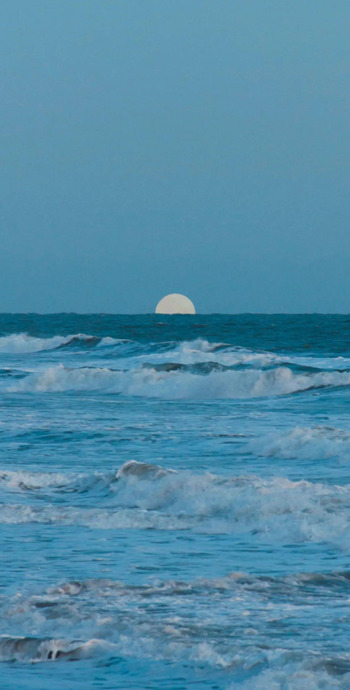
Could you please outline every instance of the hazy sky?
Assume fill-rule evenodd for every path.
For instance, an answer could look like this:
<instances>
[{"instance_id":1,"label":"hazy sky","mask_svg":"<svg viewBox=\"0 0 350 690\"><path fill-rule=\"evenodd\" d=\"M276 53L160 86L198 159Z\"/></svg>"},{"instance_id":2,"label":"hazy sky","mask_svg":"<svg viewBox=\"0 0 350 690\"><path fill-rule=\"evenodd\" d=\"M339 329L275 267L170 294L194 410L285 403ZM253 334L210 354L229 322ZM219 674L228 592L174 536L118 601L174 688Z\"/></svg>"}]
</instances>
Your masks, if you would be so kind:
<instances>
[{"instance_id":1,"label":"hazy sky","mask_svg":"<svg viewBox=\"0 0 350 690\"><path fill-rule=\"evenodd\" d=\"M0 286L0 311L150 312L167 292L187 293L200 312L296 312L313 311L350 312L350 0L135 0L5 0L0 4L0 158Z\"/></svg>"}]
</instances>

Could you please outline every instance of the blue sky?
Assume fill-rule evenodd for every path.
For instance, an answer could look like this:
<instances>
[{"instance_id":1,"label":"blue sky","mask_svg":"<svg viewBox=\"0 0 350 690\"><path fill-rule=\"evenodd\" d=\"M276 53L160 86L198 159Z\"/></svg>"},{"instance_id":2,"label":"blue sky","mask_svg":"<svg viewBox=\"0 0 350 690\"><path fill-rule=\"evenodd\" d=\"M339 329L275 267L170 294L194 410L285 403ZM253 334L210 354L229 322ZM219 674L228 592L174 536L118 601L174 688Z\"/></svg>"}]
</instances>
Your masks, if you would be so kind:
<instances>
[{"instance_id":1,"label":"blue sky","mask_svg":"<svg viewBox=\"0 0 350 690\"><path fill-rule=\"evenodd\" d=\"M201 312L350 312L350 131L350 6L347 0L239 1L171 0L11 0L0 8L0 78L2 105L0 112L0 235L0 311L150 312L165 293L184 292Z\"/></svg>"}]
</instances>

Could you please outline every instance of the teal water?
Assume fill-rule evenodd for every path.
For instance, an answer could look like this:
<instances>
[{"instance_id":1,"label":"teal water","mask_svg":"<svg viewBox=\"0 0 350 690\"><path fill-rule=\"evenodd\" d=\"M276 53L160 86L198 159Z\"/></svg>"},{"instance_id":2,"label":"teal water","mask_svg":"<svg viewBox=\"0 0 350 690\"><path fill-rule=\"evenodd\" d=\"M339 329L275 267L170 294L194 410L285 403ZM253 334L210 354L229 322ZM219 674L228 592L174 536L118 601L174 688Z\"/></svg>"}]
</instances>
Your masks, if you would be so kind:
<instances>
[{"instance_id":1,"label":"teal water","mask_svg":"<svg viewBox=\"0 0 350 690\"><path fill-rule=\"evenodd\" d=\"M87 315L4 315L0 316L0 659L1 689L43 690L50 686L64 690L83 688L173 690L188 688L269 690L350 688L350 425L350 316L219 315L187 317Z\"/></svg>"}]
</instances>

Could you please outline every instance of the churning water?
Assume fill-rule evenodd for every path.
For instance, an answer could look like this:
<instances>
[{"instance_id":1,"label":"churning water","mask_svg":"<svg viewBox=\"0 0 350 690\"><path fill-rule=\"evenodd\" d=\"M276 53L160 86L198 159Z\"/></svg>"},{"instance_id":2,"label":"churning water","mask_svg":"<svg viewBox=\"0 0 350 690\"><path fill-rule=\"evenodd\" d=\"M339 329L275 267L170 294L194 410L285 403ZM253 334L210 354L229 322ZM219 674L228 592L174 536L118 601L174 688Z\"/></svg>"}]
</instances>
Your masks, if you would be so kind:
<instances>
[{"instance_id":1,"label":"churning water","mask_svg":"<svg viewBox=\"0 0 350 690\"><path fill-rule=\"evenodd\" d=\"M267 690L312 690L350 687L350 317L341 316L196 316L192 317L80 315L1 315L0 324L1 453L0 458L0 677L3 690L85 689L181 690L188 688Z\"/></svg>"}]
</instances>

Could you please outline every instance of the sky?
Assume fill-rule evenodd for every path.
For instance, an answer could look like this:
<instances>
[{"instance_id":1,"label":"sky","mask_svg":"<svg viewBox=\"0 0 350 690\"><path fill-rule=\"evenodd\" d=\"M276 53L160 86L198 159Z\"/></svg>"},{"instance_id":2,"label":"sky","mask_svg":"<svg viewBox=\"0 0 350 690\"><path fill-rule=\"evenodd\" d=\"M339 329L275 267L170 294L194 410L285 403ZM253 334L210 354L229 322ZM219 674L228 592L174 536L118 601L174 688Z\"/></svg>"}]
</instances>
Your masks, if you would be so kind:
<instances>
[{"instance_id":1,"label":"sky","mask_svg":"<svg viewBox=\"0 0 350 690\"><path fill-rule=\"evenodd\" d=\"M173 291L187 294L199 312L350 312L350 0L292 0L73 0L11 0L0 5L0 312L78 312L151 313L162 296Z\"/></svg>"}]
</instances>

